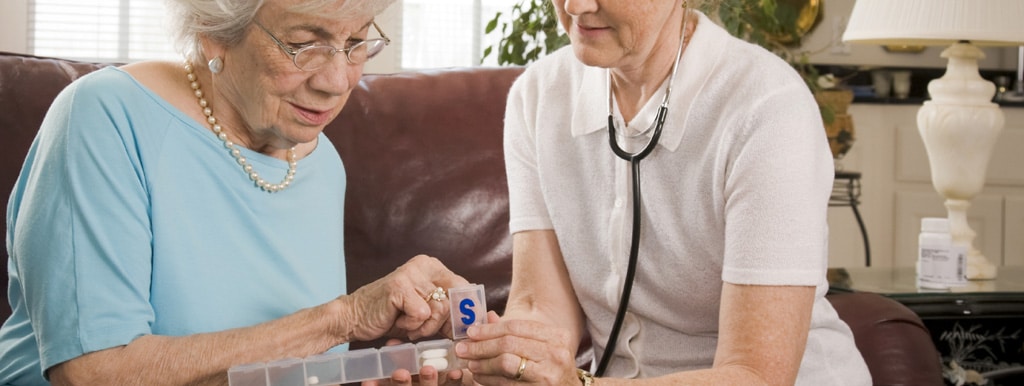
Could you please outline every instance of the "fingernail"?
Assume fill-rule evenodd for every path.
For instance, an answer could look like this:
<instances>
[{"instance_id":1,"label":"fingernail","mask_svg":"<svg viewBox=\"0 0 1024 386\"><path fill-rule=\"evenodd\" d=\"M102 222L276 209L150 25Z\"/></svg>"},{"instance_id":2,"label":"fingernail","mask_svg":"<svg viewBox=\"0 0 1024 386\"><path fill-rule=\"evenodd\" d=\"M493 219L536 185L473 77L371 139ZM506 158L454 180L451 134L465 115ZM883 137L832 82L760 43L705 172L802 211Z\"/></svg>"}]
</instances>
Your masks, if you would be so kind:
<instances>
[{"instance_id":1,"label":"fingernail","mask_svg":"<svg viewBox=\"0 0 1024 386\"><path fill-rule=\"evenodd\" d=\"M456 344L455 349L457 354L463 355L467 353L468 349L465 344L461 342Z\"/></svg>"}]
</instances>

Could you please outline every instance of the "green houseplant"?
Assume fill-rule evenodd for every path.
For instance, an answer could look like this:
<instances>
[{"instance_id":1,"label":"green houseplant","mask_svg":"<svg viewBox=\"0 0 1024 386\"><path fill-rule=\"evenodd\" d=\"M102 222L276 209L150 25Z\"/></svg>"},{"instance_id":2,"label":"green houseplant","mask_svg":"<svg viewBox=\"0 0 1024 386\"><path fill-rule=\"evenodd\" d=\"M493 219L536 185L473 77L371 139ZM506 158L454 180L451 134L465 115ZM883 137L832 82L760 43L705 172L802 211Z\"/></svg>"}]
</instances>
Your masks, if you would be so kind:
<instances>
[{"instance_id":1,"label":"green houseplant","mask_svg":"<svg viewBox=\"0 0 1024 386\"><path fill-rule=\"evenodd\" d=\"M835 88L819 82L820 75L817 69L809 60L810 53L800 50L801 38L819 24L822 11L821 0L710 0L701 2L700 9L715 20L733 35L763 47L779 56L786 61L801 75L809 89L815 94L830 143L834 158L841 158L849 149L854 139L852 121L845 111L852 100L852 92ZM508 20L502 21L503 13L499 12L486 24L485 34L497 33L500 38L498 44L486 48L483 53L484 58L496 53L498 65L525 65L569 43L568 37L560 29L552 3L548 0L522 0L511 10Z\"/></svg>"},{"instance_id":2,"label":"green houseplant","mask_svg":"<svg viewBox=\"0 0 1024 386\"><path fill-rule=\"evenodd\" d=\"M852 91L839 87L839 82L830 73L823 77L809 59L811 53L801 48L802 37L815 28L820 22L823 11L821 0L718 0L706 3L703 9L707 14L716 16L727 31L736 36L759 45L784 59L800 74L817 101L834 159L842 158L850 149L854 141L854 130L852 119L847 110L853 99Z\"/></svg>"},{"instance_id":3,"label":"green houseplant","mask_svg":"<svg viewBox=\"0 0 1024 386\"><path fill-rule=\"evenodd\" d=\"M493 46L486 47L482 55L485 59L492 53L496 54L498 63L502 65L525 65L539 58L541 54L548 54L569 43L569 38L565 33L560 31L556 14L550 0L523 0L514 6L510 13L510 21L501 23L500 38L496 53ZM499 12L485 25L485 35L496 31L503 13Z\"/></svg>"}]
</instances>

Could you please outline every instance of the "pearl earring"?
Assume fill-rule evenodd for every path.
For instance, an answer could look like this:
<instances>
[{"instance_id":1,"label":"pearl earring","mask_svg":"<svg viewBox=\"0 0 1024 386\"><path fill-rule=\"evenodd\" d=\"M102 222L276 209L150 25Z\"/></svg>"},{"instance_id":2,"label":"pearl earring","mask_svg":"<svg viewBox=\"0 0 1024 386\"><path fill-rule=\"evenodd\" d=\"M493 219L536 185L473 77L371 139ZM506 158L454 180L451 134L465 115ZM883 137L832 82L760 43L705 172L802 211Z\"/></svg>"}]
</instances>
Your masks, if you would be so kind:
<instances>
[{"instance_id":1,"label":"pearl earring","mask_svg":"<svg viewBox=\"0 0 1024 386\"><path fill-rule=\"evenodd\" d=\"M223 62L222 57L218 56L208 61L208 66L210 70L213 74L219 74L223 69Z\"/></svg>"}]
</instances>

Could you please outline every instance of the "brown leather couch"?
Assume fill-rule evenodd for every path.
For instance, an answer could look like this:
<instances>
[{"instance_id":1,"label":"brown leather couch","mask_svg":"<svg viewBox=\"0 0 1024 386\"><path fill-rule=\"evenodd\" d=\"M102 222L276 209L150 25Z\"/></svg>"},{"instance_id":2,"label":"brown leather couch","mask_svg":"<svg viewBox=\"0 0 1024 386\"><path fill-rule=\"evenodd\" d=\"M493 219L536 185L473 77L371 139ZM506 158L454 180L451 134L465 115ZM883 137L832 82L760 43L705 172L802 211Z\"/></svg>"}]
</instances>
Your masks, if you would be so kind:
<instances>
[{"instance_id":1,"label":"brown leather couch","mask_svg":"<svg viewBox=\"0 0 1024 386\"><path fill-rule=\"evenodd\" d=\"M511 272L511 244L508 229L508 200L502 149L502 121L507 90L521 68L466 68L364 76L341 114L326 130L344 160L348 174L345 238L350 290L382 276L417 253L435 256L471 281L486 285L488 308L501 313L508 295ZM865 293L830 294L831 301L850 325L877 385L942 385L939 356L918 316L892 299ZM0 153L0 191L6 216L6 202L30 144L52 99L69 82L104 65L5 53L0 53L0 138L4 151ZM7 285L6 264L0 264L0 294L6 299ZM6 319L11 309L6 301L0 302L0 320ZM380 342L368 342L355 347L376 346ZM6 237L6 223L0 227ZM7 261L5 248L0 256Z\"/></svg>"}]
</instances>

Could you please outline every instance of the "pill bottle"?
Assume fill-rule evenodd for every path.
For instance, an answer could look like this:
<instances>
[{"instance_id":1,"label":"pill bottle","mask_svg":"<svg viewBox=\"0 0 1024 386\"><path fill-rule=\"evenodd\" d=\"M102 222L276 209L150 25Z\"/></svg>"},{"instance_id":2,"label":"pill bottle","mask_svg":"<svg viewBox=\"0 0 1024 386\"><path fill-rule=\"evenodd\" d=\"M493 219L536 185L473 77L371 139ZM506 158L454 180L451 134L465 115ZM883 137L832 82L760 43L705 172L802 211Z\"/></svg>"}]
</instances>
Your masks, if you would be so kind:
<instances>
[{"instance_id":1,"label":"pill bottle","mask_svg":"<svg viewBox=\"0 0 1024 386\"><path fill-rule=\"evenodd\" d=\"M947 218L922 218L918 252L917 271L917 284L918 288L935 289L946 289L966 284L966 248L955 245L949 232L949 224Z\"/></svg>"}]
</instances>

